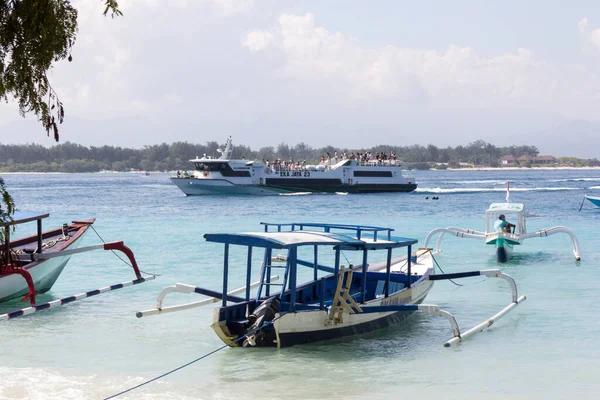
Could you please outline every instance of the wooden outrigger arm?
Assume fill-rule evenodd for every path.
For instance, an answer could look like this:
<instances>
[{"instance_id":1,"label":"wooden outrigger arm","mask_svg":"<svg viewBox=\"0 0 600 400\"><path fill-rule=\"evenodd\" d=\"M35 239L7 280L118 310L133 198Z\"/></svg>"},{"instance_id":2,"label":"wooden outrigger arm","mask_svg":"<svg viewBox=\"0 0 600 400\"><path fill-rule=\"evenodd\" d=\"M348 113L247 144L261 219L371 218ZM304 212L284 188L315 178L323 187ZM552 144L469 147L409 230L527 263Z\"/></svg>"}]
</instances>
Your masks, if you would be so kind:
<instances>
[{"instance_id":1,"label":"wooden outrigger arm","mask_svg":"<svg viewBox=\"0 0 600 400\"><path fill-rule=\"evenodd\" d=\"M427 236L424 243L425 248L429 247L429 242L435 234L440 233L439 237L436 243L435 252L438 253L441 251L441 242L443 238L446 233L451 234L458 237L464 238L481 239L485 239L485 233L483 232L472 230L454 227L448 227L446 228L438 228L431 231Z\"/></svg>"},{"instance_id":2,"label":"wooden outrigger arm","mask_svg":"<svg viewBox=\"0 0 600 400\"><path fill-rule=\"evenodd\" d=\"M215 292L215 297L211 297L200 301L167 307L162 307L165 296L170 293L181 293L188 294L193 293L208 294L207 290L190 285L178 283L174 286L168 286L161 291L157 297L156 308L137 312L136 315L138 318L155 315L181 311L206 305L218 302L222 299L222 297L216 297L217 294L220 296L220 293ZM244 286L226 293L228 297L244 292L247 288ZM248 287L253 288L260 284L260 281L256 281ZM271 281L275 281L279 279L279 275L270 276Z\"/></svg>"},{"instance_id":3,"label":"wooden outrigger arm","mask_svg":"<svg viewBox=\"0 0 600 400\"><path fill-rule=\"evenodd\" d=\"M512 302L507 306L487 320L466 331L461 333L457 322L454 316L450 313L439 308L439 305L429 304L398 305L363 307L361 312L368 313L378 312L419 311L428 315L444 317L450 322L453 332L453 338L445 342L443 346L448 347L459 344L464 340L489 327L511 310L522 302L526 300L526 296L518 296L517 286L514 280L510 275L502 273L499 269L492 269L488 270L474 271L448 274L434 274L427 277L430 281L456 279L477 276L485 276L489 278L500 278L505 280L510 284L512 295Z\"/></svg>"},{"instance_id":4,"label":"wooden outrigger arm","mask_svg":"<svg viewBox=\"0 0 600 400\"><path fill-rule=\"evenodd\" d=\"M431 231L427 236L424 243L424 247L429 247L429 242L435 235L439 233L439 236L435 246L435 252L437 253L441 252L441 242L445 234L451 234L456 237L486 240L486 234L483 232L453 227L448 227L446 228L438 228ZM574 233L569 229L563 226L551 227L553 228L539 230L531 233L517 234L510 234L510 238L516 240L520 243L525 239L537 237L544 237L559 233L564 233L568 234L573 243L573 253L577 261L580 261L581 257L579 242Z\"/></svg>"},{"instance_id":5,"label":"wooden outrigger arm","mask_svg":"<svg viewBox=\"0 0 600 400\"><path fill-rule=\"evenodd\" d=\"M80 299L97 295L106 292L141 283L149 280L156 279L154 275L142 277L134 255L130 248L124 245L123 241L118 241L101 244L88 246L75 249L67 249L59 252L47 253L36 253L23 255L19 255L19 260L31 261L35 261L67 256L88 251L103 249L104 250L118 250L122 252L127 256L136 275L136 279L77 294L45 303L36 305L35 300L35 296L39 294L35 288L33 280L26 268L19 267L12 272L21 275L26 281L29 289L29 293L21 301L29 301L32 307L30 307L0 315L0 320L6 320L21 316L27 315L39 311L64 305Z\"/></svg>"},{"instance_id":6,"label":"wooden outrigger arm","mask_svg":"<svg viewBox=\"0 0 600 400\"><path fill-rule=\"evenodd\" d=\"M35 253L31 254L32 260L43 260L57 257L61 257L94 250L117 250L123 252L128 258L135 273L137 278L141 278L141 274L134 256L130 248L124 245L123 241L116 241L101 244L82 247L75 249L68 249L53 253Z\"/></svg>"},{"instance_id":7,"label":"wooden outrigger arm","mask_svg":"<svg viewBox=\"0 0 600 400\"><path fill-rule=\"evenodd\" d=\"M135 285L147 281L155 279L154 274L146 277L120 283L108 286L94 290L77 294L41 304L33 305L30 307L14 311L0 315L0 320L6 320L30 314L47 309L54 308L85 298L94 296L106 292L123 288L129 286Z\"/></svg>"},{"instance_id":8,"label":"wooden outrigger arm","mask_svg":"<svg viewBox=\"0 0 600 400\"><path fill-rule=\"evenodd\" d=\"M553 227L546 230L539 230L532 233L528 233L520 235L521 240L522 239L536 237L544 237L549 236L553 234L560 233L564 233L568 234L572 241L574 246L573 251L575 257L578 262L581 258L580 255L580 251L579 242L577 238L573 232L569 229L563 226L556 226L558 227Z\"/></svg>"}]
</instances>

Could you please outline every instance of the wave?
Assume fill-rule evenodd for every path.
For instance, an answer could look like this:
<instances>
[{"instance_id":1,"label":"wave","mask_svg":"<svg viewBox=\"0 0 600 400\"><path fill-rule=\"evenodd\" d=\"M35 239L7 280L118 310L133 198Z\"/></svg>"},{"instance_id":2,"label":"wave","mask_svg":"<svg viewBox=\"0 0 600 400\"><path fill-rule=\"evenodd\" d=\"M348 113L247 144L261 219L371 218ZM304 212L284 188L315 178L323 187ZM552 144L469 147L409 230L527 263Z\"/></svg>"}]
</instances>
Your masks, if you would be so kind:
<instances>
[{"instance_id":1,"label":"wave","mask_svg":"<svg viewBox=\"0 0 600 400\"><path fill-rule=\"evenodd\" d=\"M600 189L600 186L591 186L589 187L587 188L589 189Z\"/></svg>"},{"instance_id":2,"label":"wave","mask_svg":"<svg viewBox=\"0 0 600 400\"><path fill-rule=\"evenodd\" d=\"M447 183L464 184L485 184L490 183L498 185L505 185L507 181L495 180L463 180L459 181L447 181Z\"/></svg>"},{"instance_id":3,"label":"wave","mask_svg":"<svg viewBox=\"0 0 600 400\"><path fill-rule=\"evenodd\" d=\"M559 179L549 180L549 182L570 182L589 181L600 181L600 177L596 177L598 178L571 178Z\"/></svg>"},{"instance_id":4,"label":"wave","mask_svg":"<svg viewBox=\"0 0 600 400\"><path fill-rule=\"evenodd\" d=\"M312 195L315 193L311 192L293 192L291 193L280 193L279 196L297 196Z\"/></svg>"},{"instance_id":5,"label":"wave","mask_svg":"<svg viewBox=\"0 0 600 400\"><path fill-rule=\"evenodd\" d=\"M438 187L436 188L417 188L415 192L422 193L469 193L492 192L506 192L505 188L442 188ZM581 188L557 187L541 187L537 188L511 188L510 191L513 192L520 192L543 191L560 191L581 190Z\"/></svg>"}]
</instances>

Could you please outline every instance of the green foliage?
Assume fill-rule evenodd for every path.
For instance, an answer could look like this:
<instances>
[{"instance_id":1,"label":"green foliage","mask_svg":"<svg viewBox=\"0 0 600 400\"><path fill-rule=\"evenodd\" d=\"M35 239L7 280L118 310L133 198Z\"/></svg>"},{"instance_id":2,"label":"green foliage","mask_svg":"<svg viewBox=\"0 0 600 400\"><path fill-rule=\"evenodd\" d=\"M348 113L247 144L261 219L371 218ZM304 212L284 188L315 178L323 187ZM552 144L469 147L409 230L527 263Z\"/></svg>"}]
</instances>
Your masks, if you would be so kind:
<instances>
[{"instance_id":1,"label":"green foliage","mask_svg":"<svg viewBox=\"0 0 600 400\"><path fill-rule=\"evenodd\" d=\"M18 145L0 145L0 171L61 172L92 172L104 170L126 171L131 170L148 170L159 171L192 169L190 159L206 156L219 157L217 150L221 146L213 141L203 145L184 142L146 146L141 149L135 149L109 146L89 147L67 142L48 148L36 144ZM482 141L478 141L465 146L439 148L431 144L426 146L414 145L405 147L385 145L380 145L365 149L342 149L331 146L315 148L303 143L291 146L281 142L277 147L264 147L256 152L246 145L234 145L233 158L252 160L274 160L278 158L317 163L328 152L332 154L337 151L338 155L370 151L373 155L377 152L395 152L398 158L407 168L428 169L434 166L439 169L446 165L451 168L461 168L461 163L485 167L498 165L497 157L515 149L524 148L535 149L535 146L525 146L497 147ZM589 166L600 164L599 160L584 160L563 157L558 159L562 165ZM532 167L539 166L536 162Z\"/></svg>"},{"instance_id":2,"label":"green foliage","mask_svg":"<svg viewBox=\"0 0 600 400\"><path fill-rule=\"evenodd\" d=\"M47 73L55 63L66 58L72 62L71 51L75 43L77 32L77 11L71 4L71 0L0 0L0 98L8 102L9 96L17 101L20 114L33 113L43 125L48 135L52 131L55 141L59 140L58 124L63 122L65 114L63 104L49 82ZM122 15L116 0L104 0L106 5L104 16L110 11L112 17Z\"/></svg>"},{"instance_id":3,"label":"green foliage","mask_svg":"<svg viewBox=\"0 0 600 400\"><path fill-rule=\"evenodd\" d=\"M15 205L14 201L10 195L6 190L4 181L0 176L0 197L2 201L0 203L0 222L5 223L13 220L12 216L15 210ZM4 242L5 238L5 229L0 229L0 242ZM3 256L0 261L4 260Z\"/></svg>"}]
</instances>

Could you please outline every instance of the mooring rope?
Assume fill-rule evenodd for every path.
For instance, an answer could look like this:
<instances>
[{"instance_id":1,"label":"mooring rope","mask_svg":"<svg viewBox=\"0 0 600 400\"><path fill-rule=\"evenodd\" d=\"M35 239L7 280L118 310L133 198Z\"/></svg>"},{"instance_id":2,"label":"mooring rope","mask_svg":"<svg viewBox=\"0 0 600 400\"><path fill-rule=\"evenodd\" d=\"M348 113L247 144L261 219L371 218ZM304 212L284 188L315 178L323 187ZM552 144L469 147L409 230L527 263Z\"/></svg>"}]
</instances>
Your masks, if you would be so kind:
<instances>
[{"instance_id":1,"label":"mooring rope","mask_svg":"<svg viewBox=\"0 0 600 400\"><path fill-rule=\"evenodd\" d=\"M440 270L443 274L446 274L441 267L435 258L431 249L430 248L429 252L431 252L431 256L436 265ZM464 286L464 284L461 284L457 283L451 279L449 279L449 281L458 286Z\"/></svg>"},{"instance_id":2,"label":"mooring rope","mask_svg":"<svg viewBox=\"0 0 600 400\"><path fill-rule=\"evenodd\" d=\"M171 374L182 369L207 357L225 348L230 347L231 344L238 342L266 327L273 324L276 320L280 318L288 312L286 312L281 314L276 318L271 321L265 321L263 325L247 333L239 338L228 343L216 349L209 352L198 358L176 368L149 380L125 390L118 393L105 398L104 400L112 399L153 382Z\"/></svg>"},{"instance_id":3,"label":"mooring rope","mask_svg":"<svg viewBox=\"0 0 600 400\"><path fill-rule=\"evenodd\" d=\"M126 265L132 268L134 268L133 267L130 263L125 260L117 253L113 250L110 251ZM94 227L93 225L89 225L103 243L107 243L106 242L97 231ZM146 275L161 276L160 274L146 272L138 268L140 272L146 274Z\"/></svg>"}]
</instances>

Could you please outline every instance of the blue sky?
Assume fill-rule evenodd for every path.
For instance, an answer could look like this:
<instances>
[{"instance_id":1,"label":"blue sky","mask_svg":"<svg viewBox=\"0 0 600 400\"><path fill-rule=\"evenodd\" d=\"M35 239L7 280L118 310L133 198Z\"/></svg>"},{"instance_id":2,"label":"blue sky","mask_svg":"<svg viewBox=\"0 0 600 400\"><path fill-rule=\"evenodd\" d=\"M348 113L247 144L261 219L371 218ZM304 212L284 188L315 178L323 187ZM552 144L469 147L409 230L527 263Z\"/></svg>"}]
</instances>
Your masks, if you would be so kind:
<instances>
[{"instance_id":1,"label":"blue sky","mask_svg":"<svg viewBox=\"0 0 600 400\"><path fill-rule=\"evenodd\" d=\"M101 0L73 0L79 11L80 32L73 54L73 63L61 62L49 74L65 106L67 118L61 127L62 139L89 145L140 146L179 140L202 143L232 135L235 142L257 147L304 142L312 146L367 147L378 144L455 146L481 139L500 146L514 144L537 145L544 154L600 157L600 73L600 5L591 1L415 1L169 0L130 0L121 2L125 17L118 19L103 18ZM32 118L20 119L14 103L0 104L0 142L32 142L51 144Z\"/></svg>"}]
</instances>

